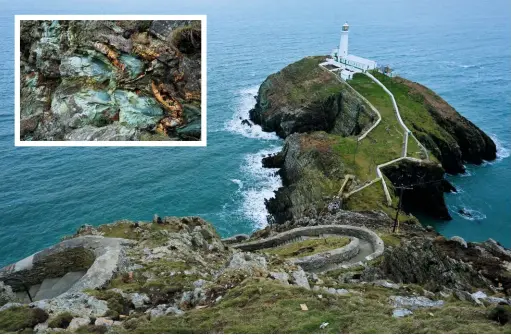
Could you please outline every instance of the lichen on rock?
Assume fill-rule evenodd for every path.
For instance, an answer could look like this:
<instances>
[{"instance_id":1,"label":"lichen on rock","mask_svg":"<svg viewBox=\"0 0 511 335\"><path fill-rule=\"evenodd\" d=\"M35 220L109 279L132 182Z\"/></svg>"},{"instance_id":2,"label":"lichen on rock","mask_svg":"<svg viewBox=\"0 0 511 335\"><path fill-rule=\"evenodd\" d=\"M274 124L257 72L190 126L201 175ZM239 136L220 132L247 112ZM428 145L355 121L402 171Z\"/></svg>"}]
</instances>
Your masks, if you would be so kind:
<instances>
[{"instance_id":1,"label":"lichen on rock","mask_svg":"<svg viewBox=\"0 0 511 335\"><path fill-rule=\"evenodd\" d=\"M201 94L201 48L189 48L186 53L179 51L179 44L193 35L193 43L200 46L201 32L200 21L23 21L21 23L21 140L71 140L80 141L101 140L105 141L132 140L197 140L201 139L200 126L201 118L180 118L155 96L151 86L155 81L182 109L181 104L195 105L200 117ZM173 38L191 29L192 35L183 34L185 40ZM114 128L108 131L100 131L104 127ZM131 129L129 133L120 129L124 127Z\"/></svg>"}]
</instances>

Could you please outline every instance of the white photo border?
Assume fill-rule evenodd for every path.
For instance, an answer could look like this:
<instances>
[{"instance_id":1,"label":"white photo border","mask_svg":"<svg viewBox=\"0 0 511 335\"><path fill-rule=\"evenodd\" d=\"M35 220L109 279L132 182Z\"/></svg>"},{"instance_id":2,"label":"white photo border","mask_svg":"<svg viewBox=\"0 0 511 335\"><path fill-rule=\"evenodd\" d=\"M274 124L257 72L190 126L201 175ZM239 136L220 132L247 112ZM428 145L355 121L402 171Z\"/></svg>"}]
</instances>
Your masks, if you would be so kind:
<instances>
[{"instance_id":1,"label":"white photo border","mask_svg":"<svg viewBox=\"0 0 511 335\"><path fill-rule=\"evenodd\" d=\"M15 83L14 88L15 92L15 101L14 144L18 147L77 147L79 146L86 147L96 146L115 147L202 147L207 146L207 15L15 15L15 49L14 53L15 67ZM20 22L24 20L129 20L201 20L201 134L201 140L197 141L21 141L20 136Z\"/></svg>"}]
</instances>

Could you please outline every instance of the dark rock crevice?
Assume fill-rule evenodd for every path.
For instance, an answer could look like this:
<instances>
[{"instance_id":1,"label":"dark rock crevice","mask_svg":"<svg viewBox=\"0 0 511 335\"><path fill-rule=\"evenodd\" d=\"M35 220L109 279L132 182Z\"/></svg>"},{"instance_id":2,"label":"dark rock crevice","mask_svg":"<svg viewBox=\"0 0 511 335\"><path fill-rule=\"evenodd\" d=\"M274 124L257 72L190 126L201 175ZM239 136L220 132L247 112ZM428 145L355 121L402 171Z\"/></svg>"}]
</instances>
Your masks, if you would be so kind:
<instances>
[{"instance_id":1,"label":"dark rock crevice","mask_svg":"<svg viewBox=\"0 0 511 335\"><path fill-rule=\"evenodd\" d=\"M436 219L447 220L452 219L449 213L444 197L444 193L457 190L444 178L445 172L440 165L433 163L419 163L403 160L395 164L382 168L382 172L392 183L395 187L395 195L399 197L400 191L399 187L403 187L402 209L406 212L416 214L418 213L427 215Z\"/></svg>"}]
</instances>

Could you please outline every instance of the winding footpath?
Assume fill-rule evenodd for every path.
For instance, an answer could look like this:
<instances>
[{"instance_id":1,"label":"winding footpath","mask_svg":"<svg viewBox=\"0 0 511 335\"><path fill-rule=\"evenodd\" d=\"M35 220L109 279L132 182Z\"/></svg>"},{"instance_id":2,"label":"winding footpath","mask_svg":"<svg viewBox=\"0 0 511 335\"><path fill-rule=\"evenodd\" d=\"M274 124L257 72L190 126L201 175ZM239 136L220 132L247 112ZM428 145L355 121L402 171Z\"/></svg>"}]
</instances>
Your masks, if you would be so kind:
<instances>
[{"instance_id":1,"label":"winding footpath","mask_svg":"<svg viewBox=\"0 0 511 335\"><path fill-rule=\"evenodd\" d=\"M344 247L298 258L292 258L291 261L306 270L315 272L328 271L341 267L350 267L376 258L382 255L384 250L384 243L376 233L366 228L344 225L323 225L317 226L296 228L264 239L245 242L250 237L246 235L236 235L221 241L241 251L252 251L268 249L295 242L308 238L320 238L333 235L350 237L350 243ZM428 150L417 139L402 120L396 100L390 90L371 74L363 72L367 76L384 90L390 96L397 119L404 131L404 138L401 156L387 162L377 165L376 170L377 177L357 189L345 194L346 198L372 185L381 180L388 206L392 206L392 199L380 168L405 160L420 163L429 160ZM373 130L378 126L382 119L380 112L360 93L325 67L320 65L323 69L335 75L338 80L344 83L362 99L371 109L377 115L377 119L372 126L357 138L357 143L361 141ZM426 160L411 157L407 157L408 143L410 135L425 154ZM349 180L356 177L352 175L347 175L337 196L342 197L345 188Z\"/></svg>"},{"instance_id":2,"label":"winding footpath","mask_svg":"<svg viewBox=\"0 0 511 335\"><path fill-rule=\"evenodd\" d=\"M223 243L229 244L234 248L249 252L277 247L302 240L306 238L320 238L332 236L341 236L350 238L350 243L343 247L303 257L289 259L295 264L299 265L306 271L318 272L329 271L341 267L347 268L365 262L372 260L383 254L384 248L384 243L380 237L374 232L366 228L347 225L320 225L318 226L302 227L293 229L264 239L245 242L241 242L249 237L245 235L238 235L222 240Z\"/></svg>"},{"instance_id":3,"label":"winding footpath","mask_svg":"<svg viewBox=\"0 0 511 335\"><path fill-rule=\"evenodd\" d=\"M377 165L376 172L377 177L360 187L346 194L345 197L347 198L373 184L381 180L385 196L388 206L392 206L392 199L381 170L384 167L403 160L407 160L418 163L426 161L429 161L429 156L428 151L423 144L419 141L402 120L397 103L391 91L382 83L378 79L368 72L361 72L368 77L383 89L389 96L392 102L397 119L404 132L404 138L402 152L400 157L384 163ZM381 120L381 115L377 109L361 94L346 82L342 80L336 75L325 67L320 65L321 68L331 73L340 81L347 84L348 87L358 95L362 100L368 104L372 110L378 117L374 124L370 128L357 138L357 142L359 142L365 138L372 130L374 130ZM409 157L407 157L408 143L410 135L413 138L426 156L425 160ZM338 195L338 196L342 196L342 192L344 189L344 183Z\"/></svg>"}]
</instances>

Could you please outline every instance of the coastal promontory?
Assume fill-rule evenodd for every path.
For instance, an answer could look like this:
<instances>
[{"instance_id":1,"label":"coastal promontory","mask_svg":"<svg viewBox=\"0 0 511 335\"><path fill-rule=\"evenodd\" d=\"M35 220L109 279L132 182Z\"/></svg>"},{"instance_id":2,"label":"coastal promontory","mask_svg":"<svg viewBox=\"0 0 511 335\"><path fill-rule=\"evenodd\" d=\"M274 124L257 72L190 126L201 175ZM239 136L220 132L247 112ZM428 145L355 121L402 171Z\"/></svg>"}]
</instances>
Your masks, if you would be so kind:
<instances>
[{"instance_id":1,"label":"coastal promontory","mask_svg":"<svg viewBox=\"0 0 511 335\"><path fill-rule=\"evenodd\" d=\"M465 172L465 163L479 164L496 158L496 147L491 138L431 90L420 84L398 76L390 76L375 70L355 74L351 80L344 81L323 65L325 57L317 56L302 59L269 76L260 86L255 107L250 113L251 120L268 131L274 131L286 140L282 151L276 155L263 159L267 167L279 167L284 184L266 204L277 223L340 208L351 210L381 210L392 216L397 212L399 189L404 188L402 207L408 215L418 213L440 219L451 219L442 194L456 189L443 178L445 173L456 174ZM401 217L405 221L412 218Z\"/></svg>"}]
</instances>

